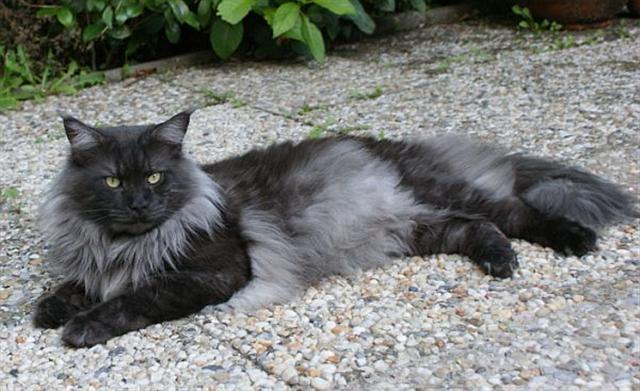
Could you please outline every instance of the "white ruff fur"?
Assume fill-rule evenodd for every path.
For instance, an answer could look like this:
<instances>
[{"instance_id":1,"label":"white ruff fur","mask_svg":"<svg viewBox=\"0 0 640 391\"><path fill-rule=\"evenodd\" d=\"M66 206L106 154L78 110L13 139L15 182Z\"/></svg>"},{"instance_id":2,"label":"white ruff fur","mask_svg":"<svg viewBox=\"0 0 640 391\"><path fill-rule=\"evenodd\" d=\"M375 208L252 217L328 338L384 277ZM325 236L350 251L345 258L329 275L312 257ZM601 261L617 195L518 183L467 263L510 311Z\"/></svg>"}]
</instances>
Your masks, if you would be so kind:
<instances>
[{"instance_id":1,"label":"white ruff fur","mask_svg":"<svg viewBox=\"0 0 640 391\"><path fill-rule=\"evenodd\" d=\"M176 260L189 248L188 237L190 233L197 231L213 232L221 221L220 209L222 200L218 186L193 163L197 184L194 197L170 218L159 226L143 234L120 239L113 239L95 224L80 217L68 195L61 191L61 186L54 184L41 210L41 228L50 247L48 256L54 266L67 280L84 284L87 294L95 299L106 300L116 296L129 286L137 288L151 276L176 267Z\"/></svg>"}]
</instances>

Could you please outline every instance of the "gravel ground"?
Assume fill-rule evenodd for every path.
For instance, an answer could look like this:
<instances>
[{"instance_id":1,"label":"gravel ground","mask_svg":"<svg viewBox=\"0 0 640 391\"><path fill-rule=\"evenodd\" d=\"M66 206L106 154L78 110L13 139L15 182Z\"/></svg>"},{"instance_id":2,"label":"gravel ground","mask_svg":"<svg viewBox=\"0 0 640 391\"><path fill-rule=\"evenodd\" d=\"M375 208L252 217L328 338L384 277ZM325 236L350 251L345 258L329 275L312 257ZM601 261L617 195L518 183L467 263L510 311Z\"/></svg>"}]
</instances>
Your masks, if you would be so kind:
<instances>
[{"instance_id":1,"label":"gravel ground","mask_svg":"<svg viewBox=\"0 0 640 391\"><path fill-rule=\"evenodd\" d=\"M199 67L88 89L73 97L52 97L40 103L26 103L21 111L0 115L2 152L0 186L6 196L0 202L0 390L77 389L214 389L218 390L305 389L393 390L438 388L497 389L640 389L640 227L637 221L605 230L598 252L579 258L558 256L548 249L515 240L522 267L512 280L494 280L459 256L413 257L349 278L330 278L290 304L263 309L253 314L230 314L208 309L197 315L134 332L89 349L70 350L60 343L60 330L33 330L29 317L35 298L58 281L47 272L43 244L35 226L37 204L64 158L66 143L56 110L65 110L93 124L111 124L157 121L189 106L203 107L193 117L187 147L199 161L211 161L279 140L335 133L369 133L386 137L419 136L456 132L474 135L486 141L583 165L639 194L640 182L640 23L627 21L599 34L582 33L577 47L547 52L555 37L534 38L507 28L476 22L438 26L336 48L325 64L231 63L213 67Z\"/></svg>"}]
</instances>

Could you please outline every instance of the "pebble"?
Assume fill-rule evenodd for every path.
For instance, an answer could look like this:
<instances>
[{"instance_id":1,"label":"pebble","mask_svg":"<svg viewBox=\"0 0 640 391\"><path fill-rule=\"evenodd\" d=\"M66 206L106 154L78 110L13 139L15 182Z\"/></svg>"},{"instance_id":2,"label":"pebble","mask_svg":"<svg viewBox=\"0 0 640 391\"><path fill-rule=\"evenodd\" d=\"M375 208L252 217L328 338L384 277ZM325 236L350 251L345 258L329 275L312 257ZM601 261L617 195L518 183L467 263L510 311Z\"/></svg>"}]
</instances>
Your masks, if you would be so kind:
<instances>
[{"instance_id":1,"label":"pebble","mask_svg":"<svg viewBox=\"0 0 640 391\"><path fill-rule=\"evenodd\" d=\"M378 360L373 365L376 370L382 372L386 371L389 367L387 363L386 363L382 360Z\"/></svg>"},{"instance_id":2,"label":"pebble","mask_svg":"<svg viewBox=\"0 0 640 391\"><path fill-rule=\"evenodd\" d=\"M298 375L297 371L292 367L287 367L280 375L280 376L284 381L288 383L294 381L292 380L298 376Z\"/></svg>"},{"instance_id":3,"label":"pebble","mask_svg":"<svg viewBox=\"0 0 640 391\"><path fill-rule=\"evenodd\" d=\"M331 384L330 382L324 379L316 377L311 380L311 386L316 390L327 390L330 388Z\"/></svg>"},{"instance_id":4,"label":"pebble","mask_svg":"<svg viewBox=\"0 0 640 391\"><path fill-rule=\"evenodd\" d=\"M535 369L527 369L520 372L520 377L526 380L528 380L541 374L539 369L537 368L533 368Z\"/></svg>"}]
</instances>

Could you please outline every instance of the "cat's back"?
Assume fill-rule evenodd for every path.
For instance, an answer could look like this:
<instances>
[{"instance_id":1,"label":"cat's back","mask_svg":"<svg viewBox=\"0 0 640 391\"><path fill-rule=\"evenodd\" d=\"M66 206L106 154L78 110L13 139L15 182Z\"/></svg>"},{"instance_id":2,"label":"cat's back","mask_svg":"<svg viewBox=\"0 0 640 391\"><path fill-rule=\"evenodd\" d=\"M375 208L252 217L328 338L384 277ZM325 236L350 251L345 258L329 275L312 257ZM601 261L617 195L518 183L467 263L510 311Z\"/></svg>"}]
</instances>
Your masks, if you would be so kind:
<instances>
[{"instance_id":1,"label":"cat's back","mask_svg":"<svg viewBox=\"0 0 640 391\"><path fill-rule=\"evenodd\" d=\"M313 194L331 183L341 183L364 169L382 174L389 170L386 164L367 152L359 139L348 137L303 140L298 143L286 142L252 150L244 154L201 167L228 193L232 195L235 201L240 201L259 198L278 199L282 202L286 198Z\"/></svg>"}]
</instances>

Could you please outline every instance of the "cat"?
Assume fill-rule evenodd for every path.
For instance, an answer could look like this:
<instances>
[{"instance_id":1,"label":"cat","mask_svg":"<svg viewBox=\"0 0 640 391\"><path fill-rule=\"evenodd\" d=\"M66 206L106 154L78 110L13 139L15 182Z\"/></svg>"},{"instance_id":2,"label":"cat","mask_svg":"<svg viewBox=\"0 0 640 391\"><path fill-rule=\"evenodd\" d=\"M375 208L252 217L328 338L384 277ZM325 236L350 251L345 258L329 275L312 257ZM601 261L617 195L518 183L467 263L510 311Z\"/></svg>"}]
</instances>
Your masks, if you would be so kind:
<instances>
[{"instance_id":1,"label":"cat","mask_svg":"<svg viewBox=\"0 0 640 391\"><path fill-rule=\"evenodd\" d=\"M505 152L467 140L450 137L411 141L396 141L350 136L282 143L199 167L182 152L182 145L192 112L183 112L157 125L96 128L69 116L62 117L70 148L69 159L45 198L39 221L49 247L47 258L65 278L65 282L37 302L33 319L35 326L45 328L64 326L61 339L72 347L85 347L106 342L110 338L159 322L184 317L210 305L219 304L237 310L251 310L274 303L286 302L323 277L379 266L408 254L458 253L466 256L487 274L502 278L511 277L519 264L508 238L520 238L569 254L581 255L596 249L596 229L638 215L633 197L598 176L551 161Z\"/></svg>"}]
</instances>

